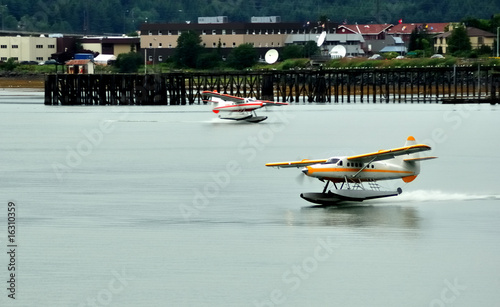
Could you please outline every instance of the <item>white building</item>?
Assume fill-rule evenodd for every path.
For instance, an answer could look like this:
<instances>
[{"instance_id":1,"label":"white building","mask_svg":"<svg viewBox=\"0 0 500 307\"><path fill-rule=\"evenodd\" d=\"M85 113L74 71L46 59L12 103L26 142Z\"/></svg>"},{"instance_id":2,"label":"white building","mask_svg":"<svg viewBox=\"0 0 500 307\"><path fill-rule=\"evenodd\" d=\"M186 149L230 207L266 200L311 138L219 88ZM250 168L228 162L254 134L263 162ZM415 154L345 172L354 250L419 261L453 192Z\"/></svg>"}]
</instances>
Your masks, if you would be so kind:
<instances>
[{"instance_id":1,"label":"white building","mask_svg":"<svg viewBox=\"0 0 500 307\"><path fill-rule=\"evenodd\" d=\"M10 57L19 62L26 61L35 61L39 62L49 60L52 54L56 52L57 38L40 36L39 37L27 36L7 36L3 37L0 37L0 61L7 61Z\"/></svg>"}]
</instances>

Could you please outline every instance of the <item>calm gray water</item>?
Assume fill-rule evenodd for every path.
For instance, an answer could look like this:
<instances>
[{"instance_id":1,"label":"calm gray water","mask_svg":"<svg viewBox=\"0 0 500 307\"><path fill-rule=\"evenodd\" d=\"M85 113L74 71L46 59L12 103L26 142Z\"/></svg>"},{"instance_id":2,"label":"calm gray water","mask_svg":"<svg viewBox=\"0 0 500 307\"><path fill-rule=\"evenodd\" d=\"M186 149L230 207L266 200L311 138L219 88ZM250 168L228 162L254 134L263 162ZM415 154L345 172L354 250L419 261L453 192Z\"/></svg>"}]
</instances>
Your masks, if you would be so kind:
<instances>
[{"instance_id":1,"label":"calm gray water","mask_svg":"<svg viewBox=\"0 0 500 307\"><path fill-rule=\"evenodd\" d=\"M498 306L500 301L500 194L498 186L499 158L499 107L490 105L465 107L415 104L294 105L257 112L270 118L259 125L216 120L209 106L113 107L44 107L42 92L0 91L0 190L0 278L3 282L0 299L0 306L485 306ZM300 192L320 192L323 186L318 180L298 180L299 169L266 169L267 162L357 154L402 146L409 135L432 146L439 159L424 162L419 178L408 185L399 180L384 183L388 188L403 187L403 195L347 208L315 209L299 197ZM8 283L7 210L9 201L16 204L16 300L9 299Z\"/></svg>"}]
</instances>

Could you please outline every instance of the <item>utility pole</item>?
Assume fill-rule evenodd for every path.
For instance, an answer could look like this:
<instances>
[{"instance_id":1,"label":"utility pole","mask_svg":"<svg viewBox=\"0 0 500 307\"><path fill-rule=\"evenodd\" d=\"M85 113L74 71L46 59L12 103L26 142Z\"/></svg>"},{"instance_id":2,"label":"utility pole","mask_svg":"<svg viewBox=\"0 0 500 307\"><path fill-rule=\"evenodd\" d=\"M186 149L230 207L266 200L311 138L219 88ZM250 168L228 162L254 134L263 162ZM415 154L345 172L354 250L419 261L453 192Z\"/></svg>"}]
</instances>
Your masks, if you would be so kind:
<instances>
[{"instance_id":1,"label":"utility pole","mask_svg":"<svg viewBox=\"0 0 500 307\"><path fill-rule=\"evenodd\" d=\"M500 27L497 27L497 33L496 48L497 49L496 52L496 57L500 57L499 52L499 33Z\"/></svg>"}]
</instances>

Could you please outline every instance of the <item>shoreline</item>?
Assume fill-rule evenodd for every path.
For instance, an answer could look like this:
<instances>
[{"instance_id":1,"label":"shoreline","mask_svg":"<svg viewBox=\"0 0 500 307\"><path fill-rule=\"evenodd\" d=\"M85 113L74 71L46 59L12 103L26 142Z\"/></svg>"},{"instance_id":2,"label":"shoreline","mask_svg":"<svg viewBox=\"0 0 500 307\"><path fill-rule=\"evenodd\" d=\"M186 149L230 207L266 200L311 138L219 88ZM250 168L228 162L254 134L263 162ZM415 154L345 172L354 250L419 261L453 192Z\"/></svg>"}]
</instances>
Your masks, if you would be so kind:
<instances>
[{"instance_id":1,"label":"shoreline","mask_svg":"<svg viewBox=\"0 0 500 307\"><path fill-rule=\"evenodd\" d=\"M44 89L45 79L45 75L37 75L21 76L16 76L9 77L1 76L0 79L0 88L5 89L14 88L18 89L22 88L33 89Z\"/></svg>"}]
</instances>

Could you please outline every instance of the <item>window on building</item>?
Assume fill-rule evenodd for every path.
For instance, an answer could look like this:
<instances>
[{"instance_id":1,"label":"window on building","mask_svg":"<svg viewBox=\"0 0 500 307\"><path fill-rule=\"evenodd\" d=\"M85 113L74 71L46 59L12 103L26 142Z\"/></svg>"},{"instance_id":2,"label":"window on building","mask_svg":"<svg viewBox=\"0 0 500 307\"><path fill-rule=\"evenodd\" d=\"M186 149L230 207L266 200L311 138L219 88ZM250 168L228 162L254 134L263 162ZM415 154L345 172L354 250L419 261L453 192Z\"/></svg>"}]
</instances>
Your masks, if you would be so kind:
<instances>
[{"instance_id":1,"label":"window on building","mask_svg":"<svg viewBox=\"0 0 500 307\"><path fill-rule=\"evenodd\" d=\"M162 55L159 55L158 57L158 61L161 62L162 62L163 58Z\"/></svg>"},{"instance_id":2,"label":"window on building","mask_svg":"<svg viewBox=\"0 0 500 307\"><path fill-rule=\"evenodd\" d=\"M148 32L148 35L152 35L152 31L150 29Z\"/></svg>"},{"instance_id":3,"label":"window on building","mask_svg":"<svg viewBox=\"0 0 500 307\"><path fill-rule=\"evenodd\" d=\"M2 49L6 49L7 47L7 45L1 45L0 48Z\"/></svg>"},{"instance_id":4,"label":"window on building","mask_svg":"<svg viewBox=\"0 0 500 307\"><path fill-rule=\"evenodd\" d=\"M232 30L232 34L235 35L236 33L236 31L234 30ZM247 33L248 35L248 30Z\"/></svg>"},{"instance_id":5,"label":"window on building","mask_svg":"<svg viewBox=\"0 0 500 307\"><path fill-rule=\"evenodd\" d=\"M224 28L222 31L222 35L226 35L226 30Z\"/></svg>"},{"instance_id":6,"label":"window on building","mask_svg":"<svg viewBox=\"0 0 500 307\"><path fill-rule=\"evenodd\" d=\"M206 35L206 31L204 30L202 30L202 35Z\"/></svg>"},{"instance_id":7,"label":"window on building","mask_svg":"<svg viewBox=\"0 0 500 307\"><path fill-rule=\"evenodd\" d=\"M158 43L158 48L162 48L162 43L160 43L162 42Z\"/></svg>"},{"instance_id":8,"label":"window on building","mask_svg":"<svg viewBox=\"0 0 500 307\"><path fill-rule=\"evenodd\" d=\"M214 41L213 43L213 47L216 47L216 43Z\"/></svg>"},{"instance_id":9,"label":"window on building","mask_svg":"<svg viewBox=\"0 0 500 307\"><path fill-rule=\"evenodd\" d=\"M36 60L39 61L43 61L43 57L36 57Z\"/></svg>"},{"instance_id":10,"label":"window on building","mask_svg":"<svg viewBox=\"0 0 500 307\"><path fill-rule=\"evenodd\" d=\"M43 47L43 45L36 45L37 50L38 49L42 49Z\"/></svg>"},{"instance_id":11,"label":"window on building","mask_svg":"<svg viewBox=\"0 0 500 307\"><path fill-rule=\"evenodd\" d=\"M7 61L7 57L1 57L0 60L3 61Z\"/></svg>"},{"instance_id":12,"label":"window on building","mask_svg":"<svg viewBox=\"0 0 500 307\"><path fill-rule=\"evenodd\" d=\"M152 61L153 60L153 56L149 55L151 56L148 56L148 61Z\"/></svg>"},{"instance_id":13,"label":"window on building","mask_svg":"<svg viewBox=\"0 0 500 307\"><path fill-rule=\"evenodd\" d=\"M172 44L170 44L169 43L168 48L172 48Z\"/></svg>"},{"instance_id":14,"label":"window on building","mask_svg":"<svg viewBox=\"0 0 500 307\"><path fill-rule=\"evenodd\" d=\"M15 61L18 61L19 60L18 57L13 57L14 62Z\"/></svg>"},{"instance_id":15,"label":"window on building","mask_svg":"<svg viewBox=\"0 0 500 307\"><path fill-rule=\"evenodd\" d=\"M162 31L160 29L158 32L158 35L162 35Z\"/></svg>"},{"instance_id":16,"label":"window on building","mask_svg":"<svg viewBox=\"0 0 500 307\"><path fill-rule=\"evenodd\" d=\"M233 47L236 47L236 43L234 41L232 44Z\"/></svg>"},{"instance_id":17,"label":"window on building","mask_svg":"<svg viewBox=\"0 0 500 307\"><path fill-rule=\"evenodd\" d=\"M49 44L48 47L50 49L54 49L55 47L55 45L51 44Z\"/></svg>"},{"instance_id":18,"label":"window on building","mask_svg":"<svg viewBox=\"0 0 500 307\"><path fill-rule=\"evenodd\" d=\"M216 30L212 30L212 35L216 35Z\"/></svg>"},{"instance_id":19,"label":"window on building","mask_svg":"<svg viewBox=\"0 0 500 307\"><path fill-rule=\"evenodd\" d=\"M152 48L153 45L151 44L153 43L149 43L149 48Z\"/></svg>"},{"instance_id":20,"label":"window on building","mask_svg":"<svg viewBox=\"0 0 500 307\"><path fill-rule=\"evenodd\" d=\"M226 43L224 41L222 44L223 47L226 47Z\"/></svg>"},{"instance_id":21,"label":"window on building","mask_svg":"<svg viewBox=\"0 0 500 307\"><path fill-rule=\"evenodd\" d=\"M18 45L12 45L13 50L14 49L17 49L18 47Z\"/></svg>"}]
</instances>

